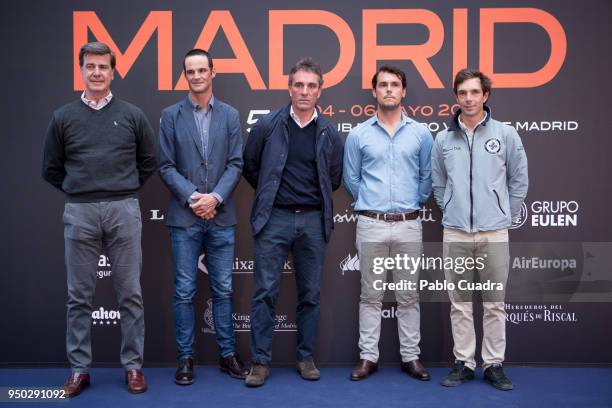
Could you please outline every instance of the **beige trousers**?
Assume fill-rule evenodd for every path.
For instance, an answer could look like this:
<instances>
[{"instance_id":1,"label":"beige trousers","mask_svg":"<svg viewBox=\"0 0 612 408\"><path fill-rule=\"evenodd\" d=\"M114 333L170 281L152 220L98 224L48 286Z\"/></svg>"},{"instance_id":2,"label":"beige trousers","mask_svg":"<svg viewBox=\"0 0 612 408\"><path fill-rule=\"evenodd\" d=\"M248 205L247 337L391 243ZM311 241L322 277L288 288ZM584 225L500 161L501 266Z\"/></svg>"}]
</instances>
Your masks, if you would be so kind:
<instances>
[{"instance_id":1,"label":"beige trousers","mask_svg":"<svg viewBox=\"0 0 612 408\"><path fill-rule=\"evenodd\" d=\"M484 368L497 363L501 364L504 359L506 340L505 332L506 314L504 302L505 288L509 270L508 229L471 233L445 228L443 238L443 256L456 258L465 257L481 257L484 267L477 271L481 284L488 281L503 284L503 290L482 291L483 307L483 327L482 356ZM469 368L475 369L476 365L475 357L476 339L474 327L473 312L472 292L468 290L449 291L451 303L450 313L454 345L453 352L456 360L464 361ZM467 282L474 282L474 270L459 271L451 269L445 269L445 276L447 280L456 284L460 281Z\"/></svg>"}]
</instances>

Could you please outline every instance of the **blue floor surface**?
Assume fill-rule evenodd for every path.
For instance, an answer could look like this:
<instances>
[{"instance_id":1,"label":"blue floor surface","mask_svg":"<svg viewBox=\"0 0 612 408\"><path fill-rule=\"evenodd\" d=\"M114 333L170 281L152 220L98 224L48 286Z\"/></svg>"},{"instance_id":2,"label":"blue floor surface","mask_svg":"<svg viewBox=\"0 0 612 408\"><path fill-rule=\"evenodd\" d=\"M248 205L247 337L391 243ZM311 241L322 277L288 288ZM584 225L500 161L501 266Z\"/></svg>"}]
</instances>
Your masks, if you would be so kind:
<instances>
[{"instance_id":1,"label":"blue floor surface","mask_svg":"<svg viewBox=\"0 0 612 408\"><path fill-rule=\"evenodd\" d=\"M515 385L514 391L503 392L496 390L482 380L482 371L478 369L476 379L457 388L446 388L439 385L440 380L449 370L445 368L431 368L432 381L422 382L412 379L398 369L386 366L367 380L356 382L348 380L350 368L323 368L321 381L308 382L301 379L294 369L286 368L273 368L269 379L263 387L253 389L245 387L242 381L233 379L212 367L196 367L196 383L191 386L177 386L172 382L174 368L146 368L144 372L149 388L145 394L133 395L128 393L123 381L123 371L118 368L98 368L91 371L92 385L79 396L69 401L57 403L0 403L1 406L20 408L29 406L54 407L120 408L125 407L218 407L291 408L356 407L379 408L404 407L587 407L612 407L612 368L555 368L509 367L504 369ZM66 368L46 368L28 369L0 368L0 387L56 387L62 385L69 373Z\"/></svg>"}]
</instances>

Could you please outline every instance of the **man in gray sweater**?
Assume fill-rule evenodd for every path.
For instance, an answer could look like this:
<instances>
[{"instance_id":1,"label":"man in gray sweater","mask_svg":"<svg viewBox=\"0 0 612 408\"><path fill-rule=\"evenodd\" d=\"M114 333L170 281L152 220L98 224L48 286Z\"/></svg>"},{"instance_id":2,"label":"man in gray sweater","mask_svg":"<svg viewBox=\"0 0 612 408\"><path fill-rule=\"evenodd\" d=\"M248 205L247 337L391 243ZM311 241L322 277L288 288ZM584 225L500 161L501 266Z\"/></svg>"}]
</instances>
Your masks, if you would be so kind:
<instances>
[{"instance_id":1,"label":"man in gray sweater","mask_svg":"<svg viewBox=\"0 0 612 408\"><path fill-rule=\"evenodd\" d=\"M432 152L431 168L434 197L443 214L442 223L444 227L443 246L444 257L454 259L481 258L477 268L481 283L488 281L493 290L483 291L483 332L482 354L485 379L499 390L509 390L514 387L502 369L506 344L505 331L506 314L504 305L505 287L509 270L508 229L520 213L521 204L526 196L528 187L527 158L520 138L515 129L493 119L489 108L485 105L491 92L491 80L481 72L465 69L458 72L454 81L454 91L459 108L448 128L437 135ZM456 386L474 378L476 342L473 319L472 290L450 290L451 310L450 314L454 344L455 363L453 369L440 383L445 386ZM466 270L459 268L445 270L446 280L461 289L474 280L474 269Z\"/></svg>"},{"instance_id":2,"label":"man in gray sweater","mask_svg":"<svg viewBox=\"0 0 612 408\"><path fill-rule=\"evenodd\" d=\"M92 362L91 341L91 326L92 304L95 289L97 264L101 253L105 251L112 264L114 285L118 301L122 335L120 358L126 373L126 380L130 393L146 392L146 384L142 371L144 340L144 314L140 283L141 263L141 217L137 192L151 174L156 170L154 133L144 113L138 108L113 96L109 89L114 75L115 56L107 45L100 43L89 43L80 48L79 61L83 80L86 88L80 99L67 104L54 112L45 137L42 170L42 177L65 194L65 207L63 215L68 294L67 309L67 356L73 370L64 387L67 397L77 396L90 382L89 371Z\"/></svg>"}]
</instances>

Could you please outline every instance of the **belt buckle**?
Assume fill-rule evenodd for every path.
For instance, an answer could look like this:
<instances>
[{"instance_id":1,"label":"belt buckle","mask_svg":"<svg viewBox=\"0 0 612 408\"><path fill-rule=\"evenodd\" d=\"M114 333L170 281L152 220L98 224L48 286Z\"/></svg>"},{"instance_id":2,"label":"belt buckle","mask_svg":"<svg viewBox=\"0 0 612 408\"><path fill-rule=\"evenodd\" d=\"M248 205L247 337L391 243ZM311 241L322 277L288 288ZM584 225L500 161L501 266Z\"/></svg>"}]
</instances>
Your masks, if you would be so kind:
<instances>
[{"instance_id":1,"label":"belt buckle","mask_svg":"<svg viewBox=\"0 0 612 408\"><path fill-rule=\"evenodd\" d=\"M295 209L294 212L297 214L302 212L304 210L299 209Z\"/></svg>"},{"instance_id":2,"label":"belt buckle","mask_svg":"<svg viewBox=\"0 0 612 408\"><path fill-rule=\"evenodd\" d=\"M383 220L386 222L390 222L394 221L392 219L388 219L387 216L392 214L384 213L383 216Z\"/></svg>"}]
</instances>

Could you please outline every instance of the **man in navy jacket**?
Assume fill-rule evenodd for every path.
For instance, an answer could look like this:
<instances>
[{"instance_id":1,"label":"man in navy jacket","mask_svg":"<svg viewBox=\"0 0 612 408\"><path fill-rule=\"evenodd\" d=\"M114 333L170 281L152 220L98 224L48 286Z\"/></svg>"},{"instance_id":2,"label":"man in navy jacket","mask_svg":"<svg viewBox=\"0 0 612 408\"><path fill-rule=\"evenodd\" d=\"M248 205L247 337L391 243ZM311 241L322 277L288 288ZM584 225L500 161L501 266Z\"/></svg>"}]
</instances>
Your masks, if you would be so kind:
<instances>
[{"instance_id":1,"label":"man in navy jacket","mask_svg":"<svg viewBox=\"0 0 612 408\"><path fill-rule=\"evenodd\" d=\"M290 71L288 84L291 104L265 116L251 130L244 152L244 177L256 190L251 219L255 241L254 245L255 259L254 271L255 283L251 314L251 345L253 364L246 381L247 386L261 386L267 378L272 357L272 339L275 322L275 308L283 268L289 252L292 252L298 295L297 318L298 333L296 357L298 371L305 380L318 380L320 376L312 357L318 329L320 302L320 279L324 261L325 249L333 226L332 191L341 186L343 146L335 127L324 117L318 115L316 103L321 94L323 80L320 66L308 57L298 62Z\"/></svg>"},{"instance_id":2,"label":"man in navy jacket","mask_svg":"<svg viewBox=\"0 0 612 408\"><path fill-rule=\"evenodd\" d=\"M244 378L247 372L235 353L235 339L232 315L232 267L234 252L236 215L232 194L239 181L242 168L242 135L238 112L232 107L214 98L212 91L212 80L215 75L212 57L205 50L195 49L188 52L184 61L184 72L190 91L188 96L163 111L160 124L158 158L160 166L160 176L172 194L167 218L171 233L174 275L174 294L173 305L178 355L178 368L175 374L175 382L180 385L193 384L193 361L194 321L193 298L195 294L199 255L203 246L205 255L204 259L211 285L216 338L220 351L220 368L235 378Z\"/></svg>"}]
</instances>

